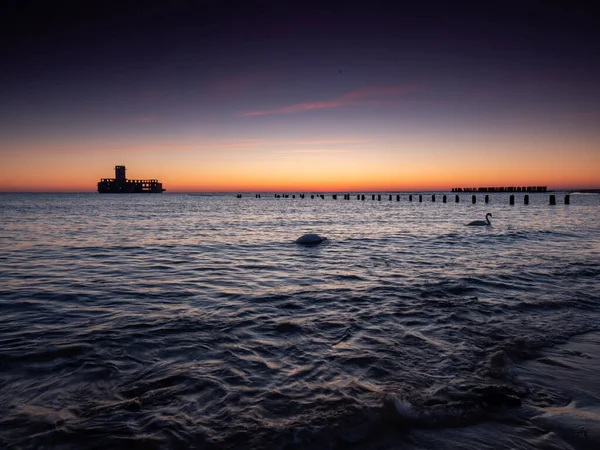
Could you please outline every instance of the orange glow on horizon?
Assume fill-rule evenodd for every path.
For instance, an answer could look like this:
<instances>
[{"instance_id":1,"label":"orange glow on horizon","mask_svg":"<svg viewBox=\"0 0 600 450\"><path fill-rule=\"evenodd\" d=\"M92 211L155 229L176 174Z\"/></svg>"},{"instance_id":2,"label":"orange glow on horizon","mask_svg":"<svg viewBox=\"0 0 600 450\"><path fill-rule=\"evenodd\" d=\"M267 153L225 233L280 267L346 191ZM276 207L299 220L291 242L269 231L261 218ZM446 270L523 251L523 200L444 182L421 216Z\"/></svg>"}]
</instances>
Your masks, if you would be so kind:
<instances>
[{"instance_id":1,"label":"orange glow on horizon","mask_svg":"<svg viewBox=\"0 0 600 450\"><path fill-rule=\"evenodd\" d=\"M520 136L488 141L482 137L436 136L425 138L417 136L379 140L371 138L348 138L316 136L311 138L270 140L244 139L198 143L192 140L182 140L174 144L155 142L139 142L113 146L114 151L105 151L101 142L70 143L61 148L55 144L51 147L40 144L23 149L15 147L4 155L0 173L0 192L94 192L99 179L114 177L114 165L126 165L128 179L158 179L169 192L261 192L304 191L331 192L447 190L457 187L518 186L542 185L552 189L600 188L600 151L600 140L550 139L543 140Z\"/></svg>"},{"instance_id":2,"label":"orange glow on horizon","mask_svg":"<svg viewBox=\"0 0 600 450\"><path fill-rule=\"evenodd\" d=\"M284 172L279 175L227 173L219 174L214 172L207 176L198 177L182 171L179 176L175 173L163 171L164 175L147 177L128 175L129 179L148 178L158 178L169 193L184 192L346 192L395 191L447 191L455 187L520 186L542 185L552 189L600 188L600 181L595 177L590 176L585 178L580 174L572 173L568 176L562 175L552 178L541 173L516 173L509 176L490 174L483 176L466 173L440 174L417 171L412 173L386 174L347 174L327 176L322 174L311 176L291 176ZM81 176L70 179L67 184L61 177L45 177L43 184L37 177L27 177L17 182L0 184L0 192L96 192L96 184L101 178L113 176L109 173L98 177Z\"/></svg>"}]
</instances>

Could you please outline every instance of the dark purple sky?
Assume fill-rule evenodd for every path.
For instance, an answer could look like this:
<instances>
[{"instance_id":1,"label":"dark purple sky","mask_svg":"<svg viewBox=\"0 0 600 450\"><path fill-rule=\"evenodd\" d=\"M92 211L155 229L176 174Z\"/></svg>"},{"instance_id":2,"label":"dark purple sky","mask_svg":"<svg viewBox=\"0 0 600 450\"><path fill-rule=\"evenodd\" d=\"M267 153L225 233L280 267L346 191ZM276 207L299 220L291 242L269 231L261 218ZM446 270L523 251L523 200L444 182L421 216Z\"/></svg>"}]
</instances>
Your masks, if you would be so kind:
<instances>
[{"instance_id":1,"label":"dark purple sky","mask_svg":"<svg viewBox=\"0 0 600 450\"><path fill-rule=\"evenodd\" d=\"M25 163L70 142L92 142L99 152L103 142L118 148L158 141L174 149L200 142L226 143L256 140L279 144L299 139L345 139L378 143L362 150L385 155L391 142L435 136L441 142L476 129L489 141L499 134L551 142L556 136L587 144L586 151L598 138L600 107L600 28L592 7L563 2L482 2L477 6L448 2L298 2L143 2L132 4L38 2L9 1L3 3L0 52L0 155L11 155L11 162ZM426 143L434 156L440 152L433 141ZM40 142L55 143L44 150ZM200 145L199 153L211 152Z\"/></svg>"}]
</instances>

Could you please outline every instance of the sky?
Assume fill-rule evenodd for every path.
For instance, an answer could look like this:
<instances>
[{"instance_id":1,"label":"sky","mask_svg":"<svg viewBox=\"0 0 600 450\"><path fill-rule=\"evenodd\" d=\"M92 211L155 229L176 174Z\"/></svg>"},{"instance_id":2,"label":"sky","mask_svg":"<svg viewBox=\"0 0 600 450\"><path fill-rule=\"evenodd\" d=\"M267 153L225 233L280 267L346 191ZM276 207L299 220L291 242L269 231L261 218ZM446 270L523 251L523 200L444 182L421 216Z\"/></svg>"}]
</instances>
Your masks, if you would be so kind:
<instances>
[{"instance_id":1,"label":"sky","mask_svg":"<svg viewBox=\"0 0 600 450\"><path fill-rule=\"evenodd\" d=\"M126 165L128 179L158 178L169 192L232 191L310 191L445 190L456 187L545 185L550 189L600 188L600 32L594 12L582 4L549 1L485 2L477 6L459 2L316 2L236 2L220 1L112 3L108 2L27 2L11 0L3 2L0 35L0 191L95 191L99 178L114 177L114 165Z\"/></svg>"}]
</instances>

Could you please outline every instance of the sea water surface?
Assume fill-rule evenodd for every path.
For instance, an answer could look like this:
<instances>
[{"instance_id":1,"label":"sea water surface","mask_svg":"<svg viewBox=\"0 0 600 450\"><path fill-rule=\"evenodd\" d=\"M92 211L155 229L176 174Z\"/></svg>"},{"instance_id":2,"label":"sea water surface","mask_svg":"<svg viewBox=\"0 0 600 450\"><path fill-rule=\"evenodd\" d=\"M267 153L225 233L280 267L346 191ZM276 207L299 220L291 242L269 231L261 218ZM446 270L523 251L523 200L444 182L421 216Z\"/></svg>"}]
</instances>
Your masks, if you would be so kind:
<instances>
[{"instance_id":1,"label":"sea water surface","mask_svg":"<svg viewBox=\"0 0 600 450\"><path fill-rule=\"evenodd\" d=\"M600 364L600 195L571 195L571 204L548 205L548 194L531 194L531 204L525 207L521 193L512 207L506 194L490 194L490 204L470 202L471 194L461 194L461 202L432 201L428 193L420 204L402 193L400 201L379 200L346 200L298 198L184 194L138 195L65 194L0 194L0 447L20 449L197 448L215 449L370 448L385 449L600 448L600 388L596 380ZM293 241L311 231L329 238L323 245L304 248ZM470 227L465 223L483 219L486 212L493 213L492 226Z\"/></svg>"}]
</instances>

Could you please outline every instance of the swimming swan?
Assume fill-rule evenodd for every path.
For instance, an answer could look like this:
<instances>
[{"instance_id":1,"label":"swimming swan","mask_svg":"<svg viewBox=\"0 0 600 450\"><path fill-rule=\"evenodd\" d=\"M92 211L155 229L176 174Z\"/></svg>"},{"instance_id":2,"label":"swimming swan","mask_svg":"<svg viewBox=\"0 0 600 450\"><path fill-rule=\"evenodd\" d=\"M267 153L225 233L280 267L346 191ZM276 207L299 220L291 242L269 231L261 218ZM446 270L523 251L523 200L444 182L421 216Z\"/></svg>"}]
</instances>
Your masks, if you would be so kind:
<instances>
[{"instance_id":1,"label":"swimming swan","mask_svg":"<svg viewBox=\"0 0 600 450\"><path fill-rule=\"evenodd\" d=\"M297 244L306 245L316 245L328 239L326 237L322 237L317 234L305 234L299 238L295 241Z\"/></svg>"},{"instance_id":2,"label":"swimming swan","mask_svg":"<svg viewBox=\"0 0 600 450\"><path fill-rule=\"evenodd\" d=\"M474 221L467 224L469 226L489 226L492 224L491 223L488 217L492 217L492 215L491 213L487 213L485 217L486 219L486 221Z\"/></svg>"}]
</instances>

